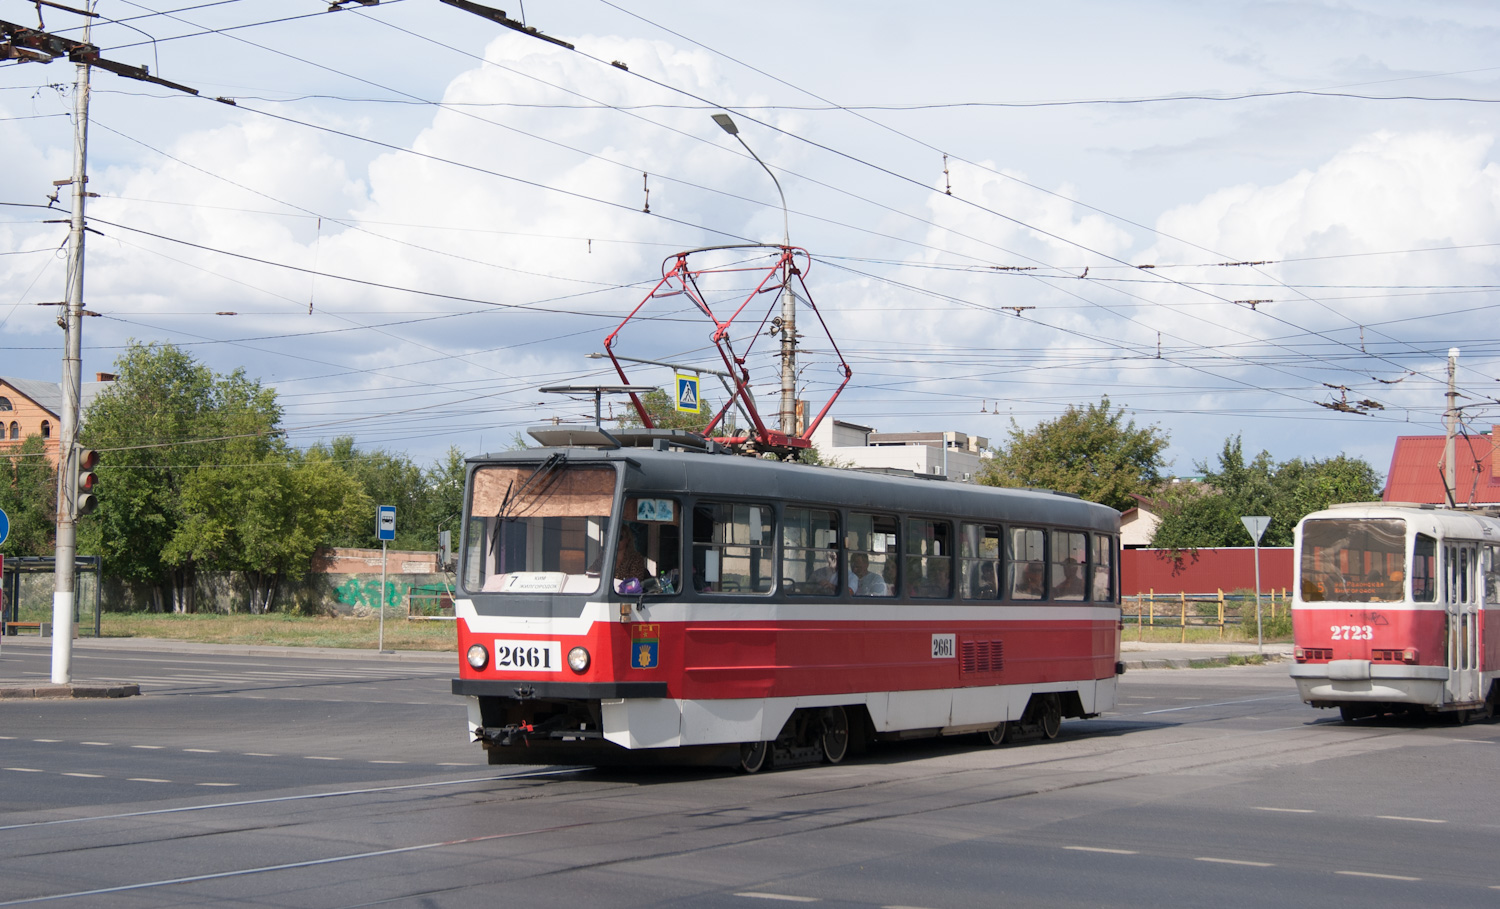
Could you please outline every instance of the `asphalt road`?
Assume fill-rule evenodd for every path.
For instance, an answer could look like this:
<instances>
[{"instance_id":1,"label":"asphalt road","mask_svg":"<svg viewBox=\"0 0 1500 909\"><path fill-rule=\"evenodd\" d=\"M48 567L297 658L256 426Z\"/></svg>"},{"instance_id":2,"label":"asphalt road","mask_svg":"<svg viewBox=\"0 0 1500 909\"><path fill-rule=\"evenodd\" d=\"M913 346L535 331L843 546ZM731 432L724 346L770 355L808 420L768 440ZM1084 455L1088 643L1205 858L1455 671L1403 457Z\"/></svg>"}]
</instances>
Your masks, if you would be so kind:
<instances>
[{"instance_id":1,"label":"asphalt road","mask_svg":"<svg viewBox=\"0 0 1500 909\"><path fill-rule=\"evenodd\" d=\"M1121 709L1101 719L1065 722L1057 742L1019 741L994 750L953 739L884 746L846 764L743 775L696 771L607 772L564 768L491 768L466 740L462 702L447 693L452 661L79 650L79 675L141 681L144 695L118 701L0 701L0 905L342 907L739 907L815 901L831 907L1136 906L1493 907L1500 899L1500 797L1490 782L1500 771L1500 724L1343 724L1299 703L1283 666L1135 671L1124 678ZM47 672L45 647L5 643L0 679Z\"/></svg>"}]
</instances>

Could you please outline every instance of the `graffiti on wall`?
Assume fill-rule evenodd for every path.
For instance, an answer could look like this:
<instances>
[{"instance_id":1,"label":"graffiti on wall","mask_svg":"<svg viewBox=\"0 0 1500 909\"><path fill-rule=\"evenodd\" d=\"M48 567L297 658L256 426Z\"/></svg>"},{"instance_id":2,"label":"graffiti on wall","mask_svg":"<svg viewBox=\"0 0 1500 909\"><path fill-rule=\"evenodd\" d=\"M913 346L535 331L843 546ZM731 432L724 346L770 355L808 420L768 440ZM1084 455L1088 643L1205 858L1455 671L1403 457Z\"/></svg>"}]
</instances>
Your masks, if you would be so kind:
<instances>
[{"instance_id":1,"label":"graffiti on wall","mask_svg":"<svg viewBox=\"0 0 1500 909\"><path fill-rule=\"evenodd\" d=\"M377 579L354 576L348 578L336 588L339 602L345 606L375 610L381 608L396 608L404 605L406 596L412 584L398 580L386 580L382 597L382 583Z\"/></svg>"}]
</instances>

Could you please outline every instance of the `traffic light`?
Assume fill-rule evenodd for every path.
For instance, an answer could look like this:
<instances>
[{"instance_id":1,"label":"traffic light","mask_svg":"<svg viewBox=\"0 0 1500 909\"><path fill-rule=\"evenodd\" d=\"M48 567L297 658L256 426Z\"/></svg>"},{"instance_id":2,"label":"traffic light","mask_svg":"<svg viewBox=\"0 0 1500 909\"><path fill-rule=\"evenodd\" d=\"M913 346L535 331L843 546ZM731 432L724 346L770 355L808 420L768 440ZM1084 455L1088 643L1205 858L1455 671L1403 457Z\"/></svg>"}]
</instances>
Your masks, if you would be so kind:
<instances>
[{"instance_id":1,"label":"traffic light","mask_svg":"<svg viewBox=\"0 0 1500 909\"><path fill-rule=\"evenodd\" d=\"M94 492L97 484L97 477L95 470L99 462L98 452L94 450L80 450L78 457L78 474L76 486L75 518L87 515L97 507L97 497Z\"/></svg>"}]
</instances>

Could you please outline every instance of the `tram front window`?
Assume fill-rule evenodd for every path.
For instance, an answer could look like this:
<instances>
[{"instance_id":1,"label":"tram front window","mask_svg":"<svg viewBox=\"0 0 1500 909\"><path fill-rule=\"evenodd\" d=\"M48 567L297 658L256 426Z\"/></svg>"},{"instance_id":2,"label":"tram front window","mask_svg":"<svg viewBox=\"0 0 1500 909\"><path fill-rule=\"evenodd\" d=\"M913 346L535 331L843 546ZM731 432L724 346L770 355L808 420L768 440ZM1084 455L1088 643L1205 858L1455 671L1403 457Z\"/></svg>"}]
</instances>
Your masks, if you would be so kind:
<instances>
[{"instance_id":1,"label":"tram front window","mask_svg":"<svg viewBox=\"0 0 1500 909\"><path fill-rule=\"evenodd\" d=\"M1305 602L1399 602L1405 597L1405 522L1400 519L1322 519L1303 522L1300 588Z\"/></svg>"},{"instance_id":2,"label":"tram front window","mask_svg":"<svg viewBox=\"0 0 1500 909\"><path fill-rule=\"evenodd\" d=\"M551 459L541 465L481 467L474 473L463 572L465 590L492 593L593 593L598 590L605 535L611 515L616 475L612 468L573 468Z\"/></svg>"}]
</instances>

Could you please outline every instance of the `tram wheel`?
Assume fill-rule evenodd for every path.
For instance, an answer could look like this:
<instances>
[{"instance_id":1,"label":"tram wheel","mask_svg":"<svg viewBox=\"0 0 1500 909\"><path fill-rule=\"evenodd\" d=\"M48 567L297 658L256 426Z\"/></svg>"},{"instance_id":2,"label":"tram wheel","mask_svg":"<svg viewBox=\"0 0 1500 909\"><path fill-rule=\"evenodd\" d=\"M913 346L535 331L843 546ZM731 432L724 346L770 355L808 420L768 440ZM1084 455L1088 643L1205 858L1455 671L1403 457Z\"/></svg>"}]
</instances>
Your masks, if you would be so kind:
<instances>
[{"instance_id":1,"label":"tram wheel","mask_svg":"<svg viewBox=\"0 0 1500 909\"><path fill-rule=\"evenodd\" d=\"M1060 731L1062 717L1060 700L1057 695L1048 695L1043 699L1040 720L1041 731L1046 740L1056 739Z\"/></svg>"},{"instance_id":2,"label":"tram wheel","mask_svg":"<svg viewBox=\"0 0 1500 909\"><path fill-rule=\"evenodd\" d=\"M833 706L822 711L821 721L822 729L820 740L824 763L838 764L847 754L850 735L848 717L844 708L840 706Z\"/></svg>"},{"instance_id":3,"label":"tram wheel","mask_svg":"<svg viewBox=\"0 0 1500 909\"><path fill-rule=\"evenodd\" d=\"M983 741L990 746L1001 746L1006 740L1008 735L1010 723L1006 722L1001 722L995 727L979 734Z\"/></svg>"},{"instance_id":4,"label":"tram wheel","mask_svg":"<svg viewBox=\"0 0 1500 909\"><path fill-rule=\"evenodd\" d=\"M740 746L740 759L736 769L740 772L746 774L755 774L765 767L770 753L770 743L765 741L758 742L744 743Z\"/></svg>"}]
</instances>

